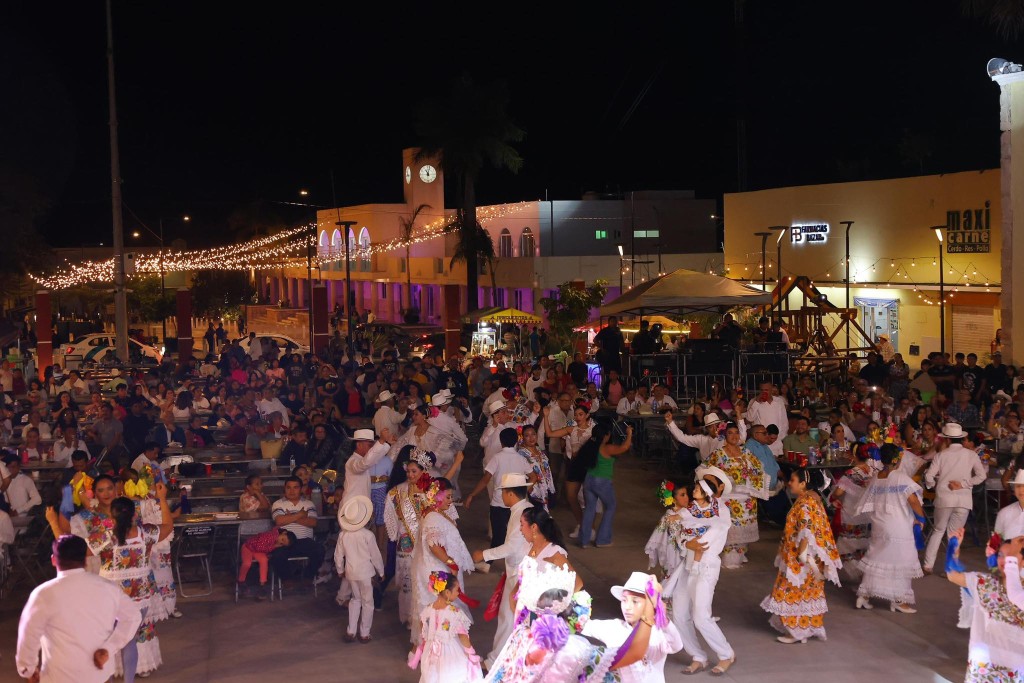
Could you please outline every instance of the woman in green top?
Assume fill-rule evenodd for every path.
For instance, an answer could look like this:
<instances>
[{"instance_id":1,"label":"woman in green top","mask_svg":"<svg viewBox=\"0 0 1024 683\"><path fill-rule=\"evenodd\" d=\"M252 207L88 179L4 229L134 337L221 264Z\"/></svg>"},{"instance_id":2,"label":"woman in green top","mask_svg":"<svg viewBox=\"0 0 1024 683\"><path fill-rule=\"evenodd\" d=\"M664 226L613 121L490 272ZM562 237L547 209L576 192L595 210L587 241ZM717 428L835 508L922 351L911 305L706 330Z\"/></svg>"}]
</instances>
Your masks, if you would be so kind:
<instances>
[{"instance_id":1,"label":"woman in green top","mask_svg":"<svg viewBox=\"0 0 1024 683\"><path fill-rule=\"evenodd\" d=\"M612 525L616 506L614 487L612 482L614 459L630 450L632 438L632 426L627 426L625 442L617 445L610 442L611 427L604 423L594 426L590 438L581 449L577 457L593 463L589 468L583 486L585 505L579 539L581 547L588 547L599 499L603 506L603 512L594 543L598 548L611 546Z\"/></svg>"}]
</instances>

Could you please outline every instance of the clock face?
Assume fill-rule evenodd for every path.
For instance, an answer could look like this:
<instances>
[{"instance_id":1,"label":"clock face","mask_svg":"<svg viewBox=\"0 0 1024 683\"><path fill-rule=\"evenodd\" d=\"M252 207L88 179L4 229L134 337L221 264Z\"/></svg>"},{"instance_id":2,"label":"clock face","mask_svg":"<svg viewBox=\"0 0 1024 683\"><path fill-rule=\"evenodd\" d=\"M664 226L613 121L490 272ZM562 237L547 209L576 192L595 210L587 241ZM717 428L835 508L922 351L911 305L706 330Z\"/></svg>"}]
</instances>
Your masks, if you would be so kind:
<instances>
[{"instance_id":1,"label":"clock face","mask_svg":"<svg viewBox=\"0 0 1024 683\"><path fill-rule=\"evenodd\" d=\"M405 170L405 180L407 184L411 183L412 177L412 173L411 169L408 165Z\"/></svg>"},{"instance_id":2,"label":"clock face","mask_svg":"<svg viewBox=\"0 0 1024 683\"><path fill-rule=\"evenodd\" d=\"M419 172L419 176L422 181L426 183L431 183L436 179L437 173L434 167L430 165L424 165Z\"/></svg>"}]
</instances>

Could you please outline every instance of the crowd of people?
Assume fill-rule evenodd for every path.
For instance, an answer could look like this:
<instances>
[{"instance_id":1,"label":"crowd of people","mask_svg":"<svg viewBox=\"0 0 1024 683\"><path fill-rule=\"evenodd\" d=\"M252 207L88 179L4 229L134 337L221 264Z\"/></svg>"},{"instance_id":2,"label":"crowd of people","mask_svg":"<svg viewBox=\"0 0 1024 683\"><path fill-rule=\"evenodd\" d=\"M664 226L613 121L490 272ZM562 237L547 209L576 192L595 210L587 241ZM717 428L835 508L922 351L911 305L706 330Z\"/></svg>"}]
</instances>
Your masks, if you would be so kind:
<instances>
[{"instance_id":1,"label":"crowd of people","mask_svg":"<svg viewBox=\"0 0 1024 683\"><path fill-rule=\"evenodd\" d=\"M169 563L173 518L160 451L170 445L201 448L225 441L258 459L280 439L273 465L288 468L281 497L273 502L262 492L261 469L249 474L238 510L268 513L273 527L244 542L238 579L243 592L251 569L258 576L255 598L266 599L269 569L286 581L342 577L335 600L349 611L343 641L370 643L376 605L393 595L396 616L409 630L408 662L427 681L663 681L667 655L685 650L690 674L711 665L704 645L715 652L711 674L724 675L736 661L727 620L713 618L713 600L721 569L742 570L766 520L782 527L775 582L762 604L782 644L825 638L825 582L858 582L855 605L870 610L881 599L895 612L914 613L913 580L933 571L943 539L959 539L975 502L970 492L989 475L992 436L1001 450L1019 453L1024 437L1017 408L1024 396L996 355L984 371L968 356L962 372L939 353L925 369L935 390L917 390L899 358L872 354L852 381L819 388L808 377L763 384L755 397L718 385L683 411L667 385L638 386L607 365L616 334L602 331L604 380L594 378L583 355L542 356L507 364L499 352L491 362L458 353L404 360L390 344L377 359L341 344L320 355L283 354L275 345L229 343L203 361L114 374L100 386L85 372L47 368L45 382L31 382L20 399L6 403L2 430L21 439L5 459L1 484L12 522L44 513L56 540L57 584L75 577L80 565L121 588L140 614L133 636L121 644L124 628L88 653L94 670L133 678L153 672L161 663L156 623L179 614ZM650 572L635 572L611 592L623 619L591 620L592 602L569 558L582 549L615 546L615 461L634 452L634 429L640 415L662 413L687 477L663 482L657 497L669 508L649 540ZM990 614L1019 592L1014 584L1024 529L1024 459L1017 457L1001 476L1017 499L998 514L993 555L998 581L957 571L954 551L946 559L947 577L973 591L972 614ZM464 592L468 572L503 572L482 612L498 623L487 653L475 649L470 633L482 606ZM975 642L1003 643L1004 658L990 664L1021 669L1024 635L1019 625L996 629L979 615L972 630L972 666L977 667ZM69 465L52 502L26 490L19 466L38 458ZM459 517L486 506L490 543L464 538ZM18 669L28 678L33 669L43 635L23 636ZM314 531L324 516L338 519L333 555ZM468 451L475 459L478 443L483 474L476 482L459 481ZM564 537L550 510L566 505L574 526ZM339 471L336 488L313 481L312 471ZM28 621L46 592L40 586L22 617ZM807 467L786 463L786 453L810 457Z\"/></svg>"}]
</instances>

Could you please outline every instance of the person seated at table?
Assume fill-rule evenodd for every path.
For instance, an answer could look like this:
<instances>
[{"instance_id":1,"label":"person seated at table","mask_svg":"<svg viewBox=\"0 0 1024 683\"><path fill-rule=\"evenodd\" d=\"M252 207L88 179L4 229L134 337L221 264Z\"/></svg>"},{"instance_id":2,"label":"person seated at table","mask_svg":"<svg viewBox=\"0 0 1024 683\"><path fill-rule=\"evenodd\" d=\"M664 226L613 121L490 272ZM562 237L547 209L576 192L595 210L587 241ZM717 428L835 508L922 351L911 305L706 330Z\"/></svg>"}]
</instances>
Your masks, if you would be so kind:
<instances>
[{"instance_id":1,"label":"person seated at table","mask_svg":"<svg viewBox=\"0 0 1024 683\"><path fill-rule=\"evenodd\" d=\"M302 483L301 496L308 500L312 500L312 494L314 490L322 490L322 486L317 482L312 480L312 471L309 465L297 465L291 472L291 476L299 478Z\"/></svg>"},{"instance_id":2,"label":"person seated at table","mask_svg":"<svg viewBox=\"0 0 1024 683\"><path fill-rule=\"evenodd\" d=\"M5 456L2 461L6 467L7 474L0 477L0 491L3 495L8 506L8 512L15 527L26 527L31 521L32 511L43 502L32 478L21 472L21 461L18 455L9 454Z\"/></svg>"},{"instance_id":3,"label":"person seated at table","mask_svg":"<svg viewBox=\"0 0 1024 683\"><path fill-rule=\"evenodd\" d=\"M100 415L101 409L104 404L100 391L96 391L91 393L89 405L88 403L83 410L83 413L86 418L97 419Z\"/></svg>"},{"instance_id":4,"label":"person seated at table","mask_svg":"<svg viewBox=\"0 0 1024 683\"><path fill-rule=\"evenodd\" d=\"M162 447L167 447L170 443L175 443L179 445L184 445L186 440L185 434L183 429L175 423L174 417L169 413L163 413L161 417L161 424L156 426L151 432L149 436L150 440L155 442Z\"/></svg>"},{"instance_id":5,"label":"person seated at table","mask_svg":"<svg viewBox=\"0 0 1024 683\"><path fill-rule=\"evenodd\" d=\"M262 458L262 442L273 437L269 433L269 429L267 423L259 419L252 424L252 428L247 435L245 440L244 451L247 458L254 459Z\"/></svg>"},{"instance_id":6,"label":"person seated at table","mask_svg":"<svg viewBox=\"0 0 1024 683\"><path fill-rule=\"evenodd\" d=\"M248 434L248 427L249 421L247 416L243 413L239 413L234 419L232 424L223 442L232 445L244 445Z\"/></svg>"},{"instance_id":7,"label":"person seated at table","mask_svg":"<svg viewBox=\"0 0 1024 683\"><path fill-rule=\"evenodd\" d=\"M621 400L627 393L625 386L619 378L619 372L613 369L609 370L608 377L601 388L601 392L605 399L605 405L608 407L617 407Z\"/></svg>"},{"instance_id":8,"label":"person seated at table","mask_svg":"<svg viewBox=\"0 0 1024 683\"><path fill-rule=\"evenodd\" d=\"M263 485L262 478L257 474L251 474L246 477L244 490L239 499L239 511L244 513L261 512L269 512L271 508L271 503L268 498L263 492Z\"/></svg>"},{"instance_id":9,"label":"person seated at table","mask_svg":"<svg viewBox=\"0 0 1024 683\"><path fill-rule=\"evenodd\" d=\"M805 454L809 453L810 448L817 445L816 441L810 436L807 416L801 415L797 415L793 420L794 431L786 436L783 440L783 447L784 451L795 451Z\"/></svg>"},{"instance_id":10,"label":"person seated at table","mask_svg":"<svg viewBox=\"0 0 1024 683\"><path fill-rule=\"evenodd\" d=\"M23 445L18 449L19 455L23 455L28 460L33 460L37 461L41 460L41 455L43 449L40 443L40 437L39 430L33 427L23 429Z\"/></svg>"},{"instance_id":11,"label":"person seated at table","mask_svg":"<svg viewBox=\"0 0 1024 683\"><path fill-rule=\"evenodd\" d=\"M854 445L853 441L842 424L838 424L831 427L831 434L827 431L820 431L820 448L830 447L836 451L850 451Z\"/></svg>"},{"instance_id":12,"label":"person seated at table","mask_svg":"<svg viewBox=\"0 0 1024 683\"><path fill-rule=\"evenodd\" d=\"M666 410L678 410L678 406L672 397L668 395L668 390L666 386L660 383L654 385L652 389L652 394L650 398L647 402L653 412L663 412Z\"/></svg>"},{"instance_id":13,"label":"person seated at table","mask_svg":"<svg viewBox=\"0 0 1024 683\"><path fill-rule=\"evenodd\" d=\"M294 532L276 527L269 530L253 536L246 540L241 549L241 560L239 568L238 581L242 586L243 597L248 591L245 582L253 561L259 565L259 589L255 596L256 601L267 600L268 594L267 590L269 555L279 549L286 549L297 541Z\"/></svg>"},{"instance_id":14,"label":"person seated at table","mask_svg":"<svg viewBox=\"0 0 1024 683\"><path fill-rule=\"evenodd\" d=\"M189 448L200 448L214 446L215 440L212 433L204 426L204 419L201 415L195 414L190 419L187 427L185 431L185 441L184 445Z\"/></svg>"},{"instance_id":15,"label":"person seated at table","mask_svg":"<svg viewBox=\"0 0 1024 683\"><path fill-rule=\"evenodd\" d=\"M70 458L72 453L79 450L88 451L86 443L79 438L77 428L73 426L69 425L62 428L62 438L53 444L54 462L62 463L69 467L71 466Z\"/></svg>"},{"instance_id":16,"label":"person seated at table","mask_svg":"<svg viewBox=\"0 0 1024 683\"><path fill-rule=\"evenodd\" d=\"M149 441L144 444L142 452L133 460L130 467L137 472L142 472L144 467L149 466L154 472L158 472L160 468L158 461L161 451L161 445L154 441Z\"/></svg>"},{"instance_id":17,"label":"person seated at table","mask_svg":"<svg viewBox=\"0 0 1024 683\"><path fill-rule=\"evenodd\" d=\"M317 574L324 557L324 548L313 538L318 517L312 501L303 499L301 495L303 485L301 479L293 476L286 478L284 486L284 497L276 501L270 509L276 526L292 532L297 540L287 547L278 548L271 553L270 562L276 575L283 580L292 579L295 567L288 560L292 557L309 557L304 573L306 578L311 579Z\"/></svg>"},{"instance_id":18,"label":"person seated at table","mask_svg":"<svg viewBox=\"0 0 1024 683\"><path fill-rule=\"evenodd\" d=\"M637 397L637 391L635 387L630 387L625 391L625 395L616 403L616 413L620 415L635 415L639 413L639 408L642 403Z\"/></svg>"},{"instance_id":19,"label":"person seated at table","mask_svg":"<svg viewBox=\"0 0 1024 683\"><path fill-rule=\"evenodd\" d=\"M26 413L22 416L23 430L32 427L38 430L40 439L45 440L53 440L52 432L49 424L43 421L43 413L37 408L30 407Z\"/></svg>"}]
</instances>

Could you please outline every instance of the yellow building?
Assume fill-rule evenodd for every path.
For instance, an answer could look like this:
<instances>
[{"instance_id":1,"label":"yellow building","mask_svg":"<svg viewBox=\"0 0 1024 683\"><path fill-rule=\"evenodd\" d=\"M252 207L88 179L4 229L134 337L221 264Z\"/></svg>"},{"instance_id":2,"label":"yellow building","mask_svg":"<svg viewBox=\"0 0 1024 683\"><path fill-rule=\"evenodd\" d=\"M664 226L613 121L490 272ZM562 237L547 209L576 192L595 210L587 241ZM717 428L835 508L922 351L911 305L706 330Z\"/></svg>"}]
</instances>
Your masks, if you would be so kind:
<instances>
[{"instance_id":1,"label":"yellow building","mask_svg":"<svg viewBox=\"0 0 1024 683\"><path fill-rule=\"evenodd\" d=\"M847 294L845 262L849 237L849 307L857 309L857 320L873 340L884 333L912 365L932 351L940 350L940 248L943 267L941 277L945 292L945 350L949 353L974 351L984 358L1000 324L1001 185L999 169L887 180L790 187L725 195L724 202L725 234L725 267L729 276L760 285L763 266L769 291L775 288L780 269L784 277L807 276L835 306L845 307ZM791 309L810 304L796 291L783 304ZM942 243L938 240L934 226L941 226Z\"/></svg>"}]
</instances>

